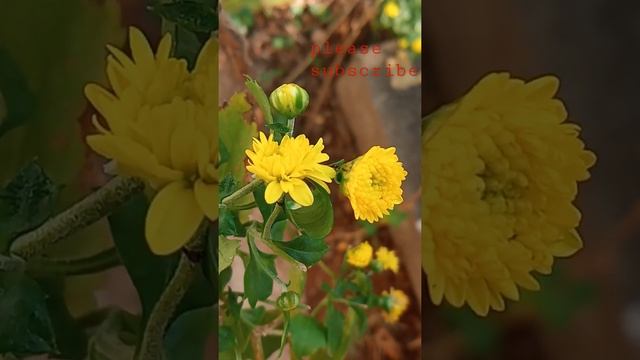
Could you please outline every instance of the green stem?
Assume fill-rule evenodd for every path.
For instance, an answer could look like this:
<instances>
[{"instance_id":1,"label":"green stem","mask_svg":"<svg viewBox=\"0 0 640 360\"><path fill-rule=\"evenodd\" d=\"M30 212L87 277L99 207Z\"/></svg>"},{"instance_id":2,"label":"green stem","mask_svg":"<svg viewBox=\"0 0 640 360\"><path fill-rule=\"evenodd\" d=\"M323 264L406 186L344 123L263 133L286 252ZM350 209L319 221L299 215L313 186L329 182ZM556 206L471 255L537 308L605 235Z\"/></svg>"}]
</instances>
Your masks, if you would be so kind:
<instances>
[{"instance_id":1,"label":"green stem","mask_svg":"<svg viewBox=\"0 0 640 360\"><path fill-rule=\"evenodd\" d=\"M106 270L121 264L121 260L116 248L110 248L88 257L75 259L62 259L34 258L27 263L27 271L36 274L59 275L78 275L94 273Z\"/></svg>"},{"instance_id":2,"label":"green stem","mask_svg":"<svg viewBox=\"0 0 640 360\"><path fill-rule=\"evenodd\" d=\"M158 360L165 359L163 344L164 334L169 321L173 315L178 305L190 287L196 275L199 264L188 256L187 252L198 252L202 251L203 240L209 225L207 221L204 221L194 235L191 242L185 247L183 252L180 257L178 265L172 277L155 305L148 319L136 359L141 360Z\"/></svg>"},{"instance_id":3,"label":"green stem","mask_svg":"<svg viewBox=\"0 0 640 360\"><path fill-rule=\"evenodd\" d=\"M224 207L243 197L252 192L255 187L259 186L263 181L259 179L254 179L249 183L244 186L222 200L221 203Z\"/></svg>"},{"instance_id":4,"label":"green stem","mask_svg":"<svg viewBox=\"0 0 640 360\"><path fill-rule=\"evenodd\" d=\"M333 283L335 283L336 279L336 277L334 273L324 262L324 261L321 260L317 263L320 268L329 276Z\"/></svg>"},{"instance_id":5,"label":"green stem","mask_svg":"<svg viewBox=\"0 0 640 360\"><path fill-rule=\"evenodd\" d=\"M315 317L322 308L323 307L327 305L329 300L329 296L327 294L316 306L312 311L310 314L311 317Z\"/></svg>"},{"instance_id":6,"label":"green stem","mask_svg":"<svg viewBox=\"0 0 640 360\"><path fill-rule=\"evenodd\" d=\"M269 217L265 223L263 230L262 237L262 239L271 239L271 229L277 218L282 210L282 207L278 204L276 204L274 208Z\"/></svg>"},{"instance_id":7,"label":"green stem","mask_svg":"<svg viewBox=\"0 0 640 360\"><path fill-rule=\"evenodd\" d=\"M369 307L365 304L354 302L346 299L338 298L334 298L332 301L334 302L346 304L347 305L359 307L365 310Z\"/></svg>"},{"instance_id":8,"label":"green stem","mask_svg":"<svg viewBox=\"0 0 640 360\"><path fill-rule=\"evenodd\" d=\"M226 208L229 210L234 211L247 210L255 208L257 205L255 201L251 201L251 202L245 204L235 205L226 205Z\"/></svg>"},{"instance_id":9,"label":"green stem","mask_svg":"<svg viewBox=\"0 0 640 360\"><path fill-rule=\"evenodd\" d=\"M11 245L10 252L26 260L42 253L50 246L83 228L94 223L112 212L115 208L124 203L137 193L144 189L144 184L136 178L122 177L116 177L100 188L66 210L48 220L37 228L17 238Z\"/></svg>"},{"instance_id":10,"label":"green stem","mask_svg":"<svg viewBox=\"0 0 640 360\"><path fill-rule=\"evenodd\" d=\"M22 271L25 267L25 261L19 258L15 257L0 255L0 272L4 271L7 272Z\"/></svg>"}]
</instances>

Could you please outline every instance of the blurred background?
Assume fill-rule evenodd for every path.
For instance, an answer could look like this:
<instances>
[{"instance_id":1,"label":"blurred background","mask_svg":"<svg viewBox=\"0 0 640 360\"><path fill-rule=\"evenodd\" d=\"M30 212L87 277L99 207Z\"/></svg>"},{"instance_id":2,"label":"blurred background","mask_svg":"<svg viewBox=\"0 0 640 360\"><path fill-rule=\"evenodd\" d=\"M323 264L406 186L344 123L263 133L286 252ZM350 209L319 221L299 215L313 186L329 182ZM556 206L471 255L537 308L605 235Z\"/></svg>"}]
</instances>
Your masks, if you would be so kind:
<instances>
[{"instance_id":1,"label":"blurred background","mask_svg":"<svg viewBox=\"0 0 640 360\"><path fill-rule=\"evenodd\" d=\"M376 225L355 221L348 200L333 187L332 195L335 206L335 229L326 239L330 249L323 259L334 270L339 267L347 247L367 240L376 248L383 245L395 250L400 258L401 269L398 274L387 272L375 275L374 286L379 293L392 286L410 294L411 307L396 325L385 324L379 311L369 311L369 330L347 356L352 359L419 359L421 339L420 305L421 297L420 242L417 224L417 210L419 202L419 156L416 150L420 145L420 48L412 44L420 35L420 1L412 0L385 1L355 0L258 0L249 1L223 0L220 18L220 102L224 104L235 92L244 90L245 73L257 80L268 94L282 83L296 82L310 93L310 108L296 120L296 134L306 134L313 143L322 137L331 159L352 160L374 145L396 146L400 158L409 174L404 184L404 202L388 218ZM388 64L400 64L405 68L416 67L417 76L378 77L370 76L312 76L312 69L338 66L364 68L384 67ZM302 302L315 306L324 295L320 285L329 280L318 267L309 269L306 290ZM380 54L336 54L336 46L346 47L378 44L382 50ZM326 41L333 50L331 54L310 55L313 44L322 46ZM242 277L234 270L231 286L235 288L242 286ZM264 121L258 109L250 117L263 129ZM388 3L393 3L394 8L384 10Z\"/></svg>"},{"instance_id":2,"label":"blurred background","mask_svg":"<svg viewBox=\"0 0 640 360\"><path fill-rule=\"evenodd\" d=\"M581 125L584 142L598 157L591 179L579 185L578 205L584 215L580 229L585 247L572 258L558 261L552 276L537 276L543 286L540 292L528 293L522 302L507 304L508 311L480 319L468 311L444 306L437 308L424 299L423 358L432 360L451 359L640 359L640 287L637 279L640 272L640 146L637 133L640 127L635 106L640 95L640 22L640 3L636 1L574 0L566 1L487 0L480 2L471 0L424 1L425 53L423 60L423 114L428 114L439 106L461 96L487 72L510 71L516 78L531 79L546 74L556 74L561 80L559 96L568 108L570 121Z\"/></svg>"}]
</instances>

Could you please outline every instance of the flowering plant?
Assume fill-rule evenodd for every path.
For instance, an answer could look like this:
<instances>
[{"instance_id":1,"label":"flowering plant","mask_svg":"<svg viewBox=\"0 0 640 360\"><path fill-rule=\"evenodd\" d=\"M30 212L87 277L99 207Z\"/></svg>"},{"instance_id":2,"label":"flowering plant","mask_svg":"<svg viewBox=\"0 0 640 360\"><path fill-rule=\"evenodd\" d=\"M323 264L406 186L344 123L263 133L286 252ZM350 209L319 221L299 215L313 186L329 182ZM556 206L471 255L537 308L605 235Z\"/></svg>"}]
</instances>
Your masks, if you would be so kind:
<instances>
[{"instance_id":1,"label":"flowering plant","mask_svg":"<svg viewBox=\"0 0 640 360\"><path fill-rule=\"evenodd\" d=\"M401 291L393 288L379 295L373 291L371 274L387 270L398 272L399 261L394 252L381 246L375 254L370 244L364 242L348 250L337 274L321 261L328 249L324 239L333 229L333 209L330 186L334 181L350 201L356 218L372 222L380 220L402 201L401 184L407 174L392 148L373 147L365 154L348 162L342 160L330 163L321 137L315 143L302 134L294 135L295 118L307 108L310 100L307 91L295 84L283 84L268 96L254 80L248 79L244 84L265 117L266 132L257 131L255 125L246 121L243 116L251 109L244 93L235 94L220 111L220 166L219 251L220 359L242 358L263 359L275 352L281 353L287 344L297 358L310 355L341 359L366 327L365 309L380 308L389 322L396 322L408 306L408 297ZM312 307L304 303L306 270L317 265L327 273L331 282L322 286L327 296ZM243 278L242 287L230 281L233 272L239 271Z\"/></svg>"}]
</instances>

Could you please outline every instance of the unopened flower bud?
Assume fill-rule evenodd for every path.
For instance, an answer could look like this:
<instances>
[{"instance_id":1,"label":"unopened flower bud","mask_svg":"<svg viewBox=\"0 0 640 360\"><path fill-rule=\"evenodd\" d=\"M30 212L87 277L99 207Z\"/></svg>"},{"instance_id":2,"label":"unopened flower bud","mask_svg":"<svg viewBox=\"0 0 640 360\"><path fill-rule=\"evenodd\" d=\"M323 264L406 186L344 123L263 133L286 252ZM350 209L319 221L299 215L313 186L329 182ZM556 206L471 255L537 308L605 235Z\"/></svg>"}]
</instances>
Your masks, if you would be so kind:
<instances>
[{"instance_id":1,"label":"unopened flower bud","mask_svg":"<svg viewBox=\"0 0 640 360\"><path fill-rule=\"evenodd\" d=\"M306 90L296 84L288 83L280 86L271 93L270 98L270 103L276 110L290 119L294 118L303 112L308 107L309 101L309 96Z\"/></svg>"},{"instance_id":2,"label":"unopened flower bud","mask_svg":"<svg viewBox=\"0 0 640 360\"><path fill-rule=\"evenodd\" d=\"M283 311L287 312L293 310L299 305L300 301L300 296L296 292L288 291L281 294L277 300L277 304L279 308Z\"/></svg>"}]
</instances>

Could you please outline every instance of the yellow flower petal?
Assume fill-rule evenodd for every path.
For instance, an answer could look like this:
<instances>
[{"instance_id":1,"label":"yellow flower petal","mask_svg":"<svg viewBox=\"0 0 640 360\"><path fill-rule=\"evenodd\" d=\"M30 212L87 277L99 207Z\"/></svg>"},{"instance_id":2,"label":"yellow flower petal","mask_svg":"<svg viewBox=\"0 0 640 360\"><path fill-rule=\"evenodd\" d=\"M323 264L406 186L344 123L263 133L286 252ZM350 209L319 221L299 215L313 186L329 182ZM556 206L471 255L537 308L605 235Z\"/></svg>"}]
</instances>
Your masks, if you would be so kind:
<instances>
[{"instance_id":1,"label":"yellow flower petal","mask_svg":"<svg viewBox=\"0 0 640 360\"><path fill-rule=\"evenodd\" d=\"M302 206L309 206L313 204L314 198L312 193L308 185L304 181L297 179L295 179L290 182L291 186L289 193L291 197L294 201Z\"/></svg>"},{"instance_id":2,"label":"yellow flower petal","mask_svg":"<svg viewBox=\"0 0 640 360\"><path fill-rule=\"evenodd\" d=\"M194 187L196 199L200 207L204 212L207 217L212 221L218 218L218 184L206 184L201 180L197 180Z\"/></svg>"},{"instance_id":3,"label":"yellow flower petal","mask_svg":"<svg viewBox=\"0 0 640 360\"><path fill-rule=\"evenodd\" d=\"M272 204L278 201L282 196L283 192L282 187L281 187L279 182L275 181L269 183L268 184L265 191L265 201L270 204Z\"/></svg>"},{"instance_id":4,"label":"yellow flower petal","mask_svg":"<svg viewBox=\"0 0 640 360\"><path fill-rule=\"evenodd\" d=\"M145 234L150 247L153 253L160 255L168 255L178 250L189 242L204 218L204 213L196 200L194 192L186 182L173 182L162 189L154 198L148 211L146 219Z\"/></svg>"}]
</instances>

